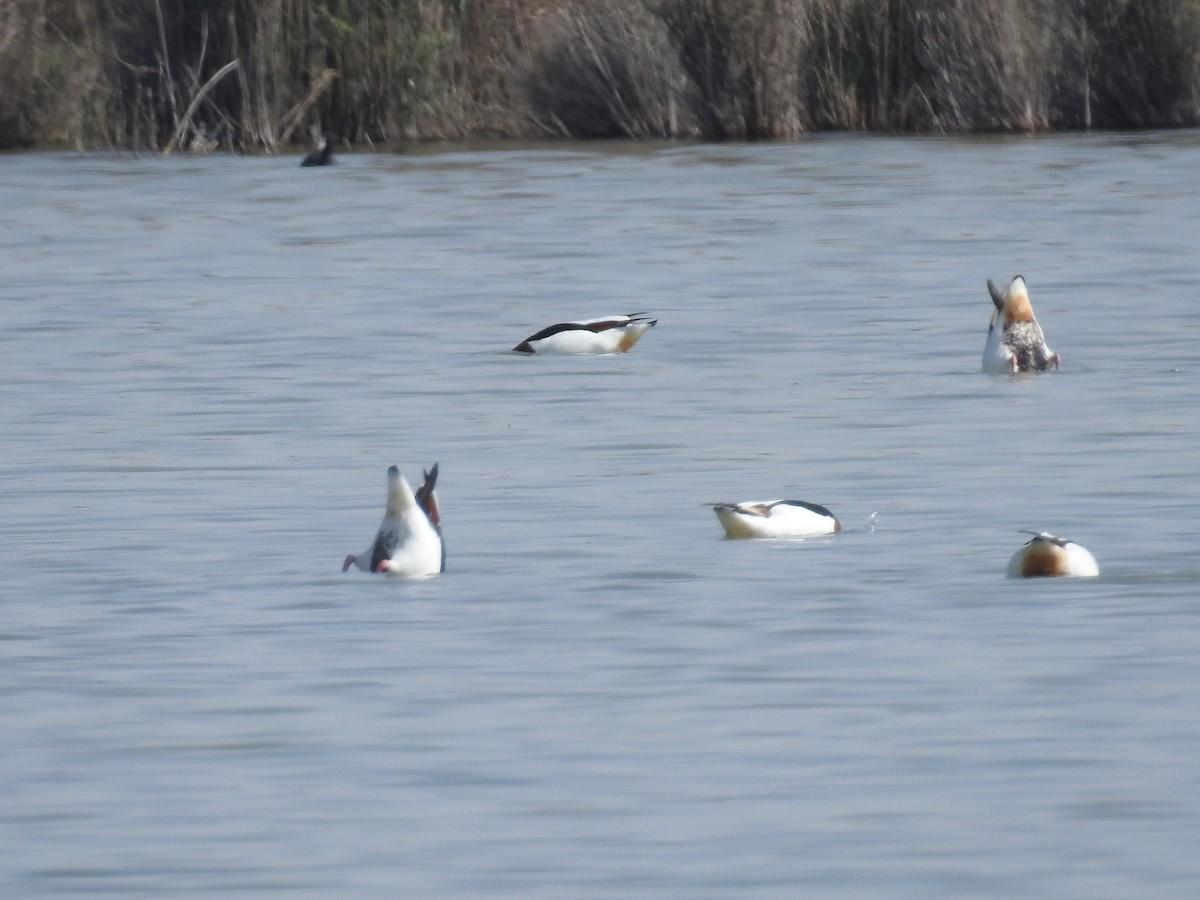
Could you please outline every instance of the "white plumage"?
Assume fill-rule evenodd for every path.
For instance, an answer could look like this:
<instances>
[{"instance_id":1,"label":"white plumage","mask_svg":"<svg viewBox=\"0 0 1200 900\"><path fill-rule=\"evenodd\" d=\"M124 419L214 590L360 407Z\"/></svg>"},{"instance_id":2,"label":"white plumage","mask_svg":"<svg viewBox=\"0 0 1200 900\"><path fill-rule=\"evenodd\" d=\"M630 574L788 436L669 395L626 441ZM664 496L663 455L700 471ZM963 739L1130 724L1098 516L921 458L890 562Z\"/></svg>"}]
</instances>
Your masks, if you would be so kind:
<instances>
[{"instance_id":1,"label":"white plumage","mask_svg":"<svg viewBox=\"0 0 1200 900\"><path fill-rule=\"evenodd\" d=\"M798 538L831 534L841 530L841 524L830 510L821 505L798 500L771 500L716 504L714 510L728 538Z\"/></svg>"},{"instance_id":2,"label":"white plumage","mask_svg":"<svg viewBox=\"0 0 1200 900\"><path fill-rule=\"evenodd\" d=\"M1043 532L1027 532L1035 536L1013 555L1007 567L1007 577L1012 578L1035 577L1094 577L1099 575L1098 564L1090 552L1075 542Z\"/></svg>"},{"instance_id":3,"label":"white plumage","mask_svg":"<svg viewBox=\"0 0 1200 900\"><path fill-rule=\"evenodd\" d=\"M585 355L623 353L631 349L650 328L657 324L657 320L640 313L626 315L612 315L552 325L532 335L512 349L516 352L531 354L556 354Z\"/></svg>"},{"instance_id":4,"label":"white plumage","mask_svg":"<svg viewBox=\"0 0 1200 900\"><path fill-rule=\"evenodd\" d=\"M444 571L445 554L440 525L440 516L434 490L439 469L437 463L425 475L424 483L415 494L396 466L388 468L388 493L385 513L371 547L363 554L346 556L343 565L343 573L353 565L361 570L405 577L434 576Z\"/></svg>"}]
</instances>

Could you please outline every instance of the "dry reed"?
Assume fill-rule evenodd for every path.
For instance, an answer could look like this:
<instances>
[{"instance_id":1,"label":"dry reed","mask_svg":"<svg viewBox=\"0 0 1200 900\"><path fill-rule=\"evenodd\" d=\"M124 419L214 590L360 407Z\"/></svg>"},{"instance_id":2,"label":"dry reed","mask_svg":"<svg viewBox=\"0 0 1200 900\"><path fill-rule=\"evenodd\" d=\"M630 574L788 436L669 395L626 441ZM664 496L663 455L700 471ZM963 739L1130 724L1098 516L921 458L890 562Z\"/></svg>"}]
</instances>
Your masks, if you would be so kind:
<instances>
[{"instance_id":1,"label":"dry reed","mask_svg":"<svg viewBox=\"0 0 1200 900\"><path fill-rule=\"evenodd\" d=\"M406 141L487 136L781 138L827 129L946 132L1193 126L1200 124L1200 0L387 0L6 0L0 6L0 147L61 145L270 151L326 133L344 144L393 146Z\"/></svg>"}]
</instances>

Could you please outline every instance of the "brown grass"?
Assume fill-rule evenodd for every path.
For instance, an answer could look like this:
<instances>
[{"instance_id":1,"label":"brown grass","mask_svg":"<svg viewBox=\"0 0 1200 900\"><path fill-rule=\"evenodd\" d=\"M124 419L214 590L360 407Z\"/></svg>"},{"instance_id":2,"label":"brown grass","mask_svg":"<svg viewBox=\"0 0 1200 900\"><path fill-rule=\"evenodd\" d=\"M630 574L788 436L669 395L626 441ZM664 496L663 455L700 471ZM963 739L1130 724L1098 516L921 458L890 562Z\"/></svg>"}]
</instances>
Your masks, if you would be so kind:
<instances>
[{"instance_id":1,"label":"brown grass","mask_svg":"<svg viewBox=\"0 0 1200 900\"><path fill-rule=\"evenodd\" d=\"M698 126L692 118L680 119L693 106L680 100L688 95L688 87L659 22L640 0L615 0L611 3L571 4L547 14L535 23L525 59L515 64L516 83L533 122L546 133L561 137L663 137L699 134Z\"/></svg>"}]
</instances>

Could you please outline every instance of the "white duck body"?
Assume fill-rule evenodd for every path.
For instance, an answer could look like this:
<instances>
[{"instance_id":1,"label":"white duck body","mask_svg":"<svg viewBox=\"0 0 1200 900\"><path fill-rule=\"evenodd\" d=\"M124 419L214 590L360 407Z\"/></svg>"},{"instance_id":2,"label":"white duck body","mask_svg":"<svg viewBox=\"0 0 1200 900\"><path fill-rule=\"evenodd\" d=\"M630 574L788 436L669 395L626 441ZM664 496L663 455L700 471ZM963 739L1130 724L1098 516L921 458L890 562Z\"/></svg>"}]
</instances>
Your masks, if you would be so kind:
<instances>
[{"instance_id":1,"label":"white duck body","mask_svg":"<svg viewBox=\"0 0 1200 900\"><path fill-rule=\"evenodd\" d=\"M820 505L797 500L771 500L716 504L713 508L728 538L799 538L831 534L841 530L841 524L830 510Z\"/></svg>"},{"instance_id":2,"label":"white duck body","mask_svg":"<svg viewBox=\"0 0 1200 900\"><path fill-rule=\"evenodd\" d=\"M1040 577L1095 577L1099 575L1098 564L1090 552L1075 542L1046 533L1031 533L1035 536L1015 553L1007 567L1007 578Z\"/></svg>"},{"instance_id":3,"label":"white duck body","mask_svg":"<svg viewBox=\"0 0 1200 900\"><path fill-rule=\"evenodd\" d=\"M434 576L444 571L445 553L440 527L440 516L434 491L438 470L436 463L425 476L425 481L415 494L396 466L388 468L388 493L386 509L372 546L363 554L346 556L343 565L344 573L352 564L361 570L403 577L419 577Z\"/></svg>"},{"instance_id":4,"label":"white duck body","mask_svg":"<svg viewBox=\"0 0 1200 900\"><path fill-rule=\"evenodd\" d=\"M591 319L552 325L532 335L512 349L516 352L531 354L553 354L586 355L623 353L631 349L650 328L657 324L657 320L639 313L628 315L610 315Z\"/></svg>"},{"instance_id":5,"label":"white duck body","mask_svg":"<svg viewBox=\"0 0 1200 900\"><path fill-rule=\"evenodd\" d=\"M1024 278L1016 275L1003 293L999 292L991 280L987 280L987 287L996 308L991 317L983 354L983 371L990 374L1011 374L1021 372L1043 371L1059 367L1060 357L1047 346L1043 332L1034 315Z\"/></svg>"}]
</instances>

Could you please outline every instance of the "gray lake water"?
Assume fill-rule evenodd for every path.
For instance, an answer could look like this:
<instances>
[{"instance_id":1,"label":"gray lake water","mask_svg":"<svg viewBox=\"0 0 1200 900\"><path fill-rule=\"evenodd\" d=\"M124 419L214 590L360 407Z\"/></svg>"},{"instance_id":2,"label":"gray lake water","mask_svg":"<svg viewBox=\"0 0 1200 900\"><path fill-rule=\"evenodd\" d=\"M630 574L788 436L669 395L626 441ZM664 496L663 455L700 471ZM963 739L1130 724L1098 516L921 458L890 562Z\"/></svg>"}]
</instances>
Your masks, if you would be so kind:
<instances>
[{"instance_id":1,"label":"gray lake water","mask_svg":"<svg viewBox=\"0 0 1200 900\"><path fill-rule=\"evenodd\" d=\"M979 140L830 137L783 145L531 147L342 157L331 169L299 169L298 158L142 157L40 153L0 157L0 889L4 897L136 896L636 898L1184 897L1200 894L1200 483L1200 133ZM339 571L342 558L371 542L393 462L412 479L436 460L448 555L445 576L413 582ZM984 286L1021 273L1063 371L1035 377L986 377L979 364L991 304ZM724 541L710 503L778 497L826 503L847 525L839 536L799 542ZM591 358L517 357L508 348L554 321L647 310L661 321L629 355ZM1002 576L1026 529L1050 530L1088 546L1101 565L1100 579L1014 582Z\"/></svg>"}]
</instances>

